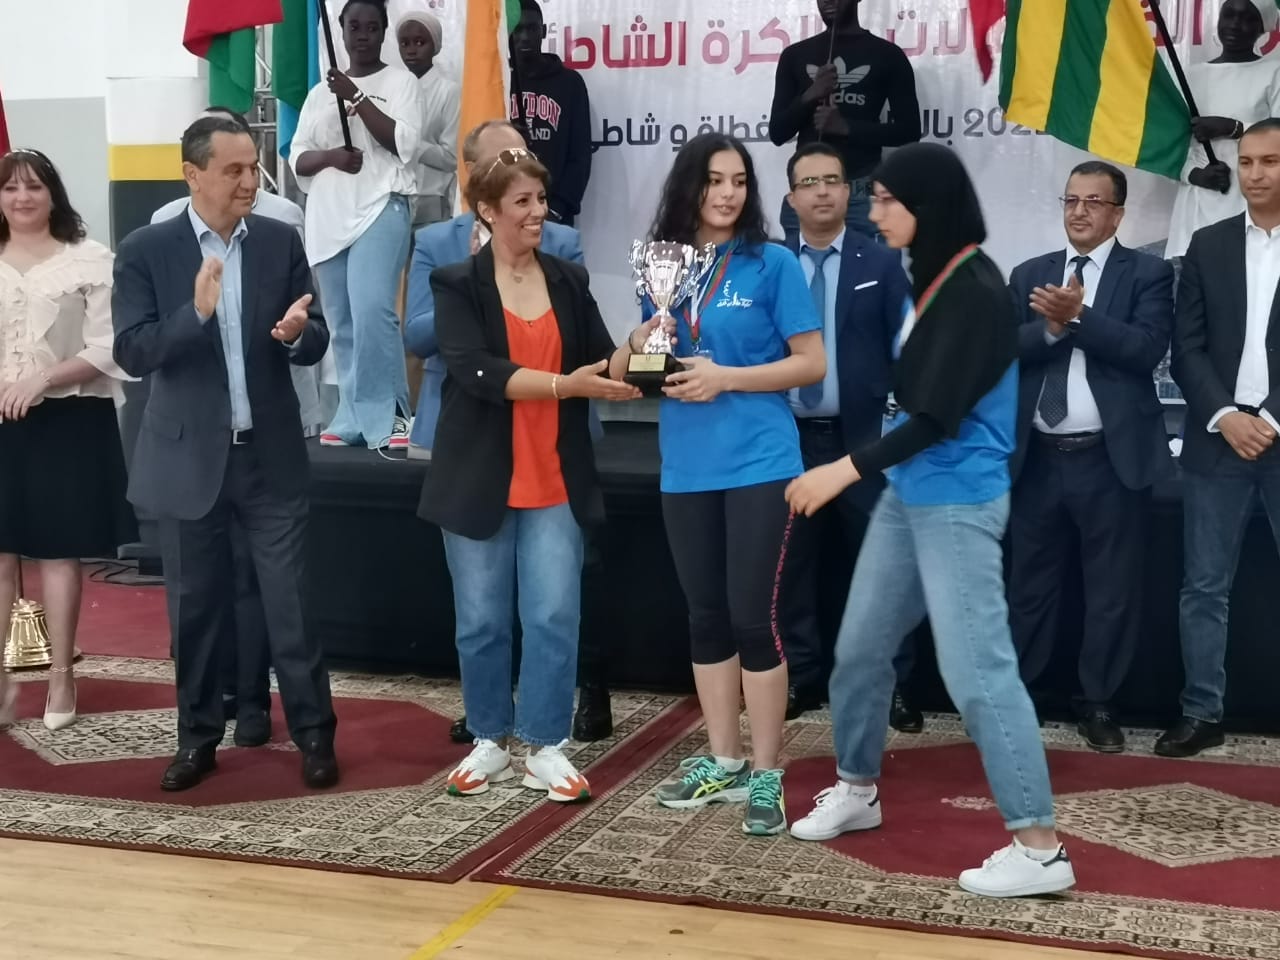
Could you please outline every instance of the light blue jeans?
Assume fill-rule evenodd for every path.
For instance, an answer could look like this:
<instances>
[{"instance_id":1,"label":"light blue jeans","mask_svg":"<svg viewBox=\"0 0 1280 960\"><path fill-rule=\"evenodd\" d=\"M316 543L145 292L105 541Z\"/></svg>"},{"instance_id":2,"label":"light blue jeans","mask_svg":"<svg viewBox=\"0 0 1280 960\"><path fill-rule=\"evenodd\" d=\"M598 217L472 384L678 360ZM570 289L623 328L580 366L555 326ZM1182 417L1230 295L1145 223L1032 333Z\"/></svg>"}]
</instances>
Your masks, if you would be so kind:
<instances>
[{"instance_id":1,"label":"light blue jeans","mask_svg":"<svg viewBox=\"0 0 1280 960\"><path fill-rule=\"evenodd\" d=\"M584 536L568 504L542 509L509 509L498 533L488 540L475 540L444 531L444 546L453 584L457 645L468 729L478 739L498 740L512 734L532 746L556 745L570 737L576 683ZM522 651L516 703L511 694L514 593L522 632Z\"/></svg>"},{"instance_id":2,"label":"light blue jeans","mask_svg":"<svg viewBox=\"0 0 1280 960\"><path fill-rule=\"evenodd\" d=\"M314 267L324 315L330 330L339 387L338 409L324 432L337 435L350 444L364 443L371 448L382 446L391 435L395 414L409 415L409 397L397 301L400 279L409 246L410 211L405 197L392 194L382 212L349 248Z\"/></svg>"},{"instance_id":3,"label":"light blue jeans","mask_svg":"<svg viewBox=\"0 0 1280 960\"><path fill-rule=\"evenodd\" d=\"M933 632L941 677L979 751L993 796L1008 830L1054 826L1053 801L1044 749L1033 705L1022 682L1008 624L1001 542L1010 509L1008 493L987 503L970 505L906 506L891 485L880 496L860 552L836 646L835 665L830 682L830 700L839 777L848 780L879 778L895 676L893 660L906 634L928 614Z\"/></svg>"}]
</instances>

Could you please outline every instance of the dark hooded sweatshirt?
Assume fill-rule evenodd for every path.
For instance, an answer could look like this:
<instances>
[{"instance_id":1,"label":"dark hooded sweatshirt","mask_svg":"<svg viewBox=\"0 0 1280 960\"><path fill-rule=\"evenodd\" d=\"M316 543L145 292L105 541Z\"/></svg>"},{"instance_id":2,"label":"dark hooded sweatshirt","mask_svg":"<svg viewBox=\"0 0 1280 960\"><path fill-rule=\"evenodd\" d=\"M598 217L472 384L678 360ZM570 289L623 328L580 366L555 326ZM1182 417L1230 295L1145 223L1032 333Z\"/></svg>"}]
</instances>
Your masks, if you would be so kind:
<instances>
[{"instance_id":1,"label":"dark hooded sweatshirt","mask_svg":"<svg viewBox=\"0 0 1280 960\"><path fill-rule=\"evenodd\" d=\"M530 148L550 173L548 200L553 220L571 226L580 212L590 173L591 156L590 105L586 86L580 74L565 67L558 55L542 54L540 67L534 71L513 71L511 112L512 120L524 119L530 133ZM517 89L524 95L518 100Z\"/></svg>"}]
</instances>

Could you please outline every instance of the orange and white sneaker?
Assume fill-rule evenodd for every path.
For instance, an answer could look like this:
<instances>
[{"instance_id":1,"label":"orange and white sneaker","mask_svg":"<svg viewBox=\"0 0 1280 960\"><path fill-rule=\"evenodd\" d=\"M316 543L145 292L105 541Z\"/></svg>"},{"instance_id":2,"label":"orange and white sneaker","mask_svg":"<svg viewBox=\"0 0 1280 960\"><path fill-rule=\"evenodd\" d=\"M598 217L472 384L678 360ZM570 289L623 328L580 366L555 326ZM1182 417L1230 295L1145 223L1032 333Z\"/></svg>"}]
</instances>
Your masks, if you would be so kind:
<instances>
[{"instance_id":1,"label":"orange and white sneaker","mask_svg":"<svg viewBox=\"0 0 1280 960\"><path fill-rule=\"evenodd\" d=\"M590 788L587 780L562 753L562 747L569 742L565 740L556 746L544 746L535 753L530 753L526 760L526 774L522 783L528 788L546 791L548 799L560 802L573 802L584 801L590 798Z\"/></svg>"},{"instance_id":2,"label":"orange and white sneaker","mask_svg":"<svg viewBox=\"0 0 1280 960\"><path fill-rule=\"evenodd\" d=\"M467 796L480 794L488 791L490 783L500 782L512 779L516 775L511 766L510 752L493 741L477 740L469 755L449 774L445 791L452 796Z\"/></svg>"}]
</instances>

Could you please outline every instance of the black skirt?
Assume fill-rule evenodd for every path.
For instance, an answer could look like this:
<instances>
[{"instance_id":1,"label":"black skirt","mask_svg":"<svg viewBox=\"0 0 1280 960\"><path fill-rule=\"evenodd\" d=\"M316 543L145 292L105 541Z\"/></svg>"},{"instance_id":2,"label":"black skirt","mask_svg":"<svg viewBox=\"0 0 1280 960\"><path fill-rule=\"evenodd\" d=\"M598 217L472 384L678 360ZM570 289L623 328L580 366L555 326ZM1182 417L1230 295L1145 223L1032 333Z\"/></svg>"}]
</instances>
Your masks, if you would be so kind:
<instances>
[{"instance_id":1,"label":"black skirt","mask_svg":"<svg viewBox=\"0 0 1280 960\"><path fill-rule=\"evenodd\" d=\"M0 553L17 554L39 559L115 558L118 546L137 540L136 519L126 497L126 471L115 406L110 399L76 397L43 400L22 420L0 422Z\"/></svg>"}]
</instances>

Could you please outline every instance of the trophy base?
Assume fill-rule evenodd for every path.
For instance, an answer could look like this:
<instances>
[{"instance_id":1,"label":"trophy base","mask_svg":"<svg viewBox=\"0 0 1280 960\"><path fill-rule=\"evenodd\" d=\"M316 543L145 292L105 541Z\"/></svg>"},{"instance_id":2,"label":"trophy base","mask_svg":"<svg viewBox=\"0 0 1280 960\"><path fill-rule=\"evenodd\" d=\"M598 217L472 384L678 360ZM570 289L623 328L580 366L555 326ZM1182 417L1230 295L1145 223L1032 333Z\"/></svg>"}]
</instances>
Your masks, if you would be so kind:
<instances>
[{"instance_id":1,"label":"trophy base","mask_svg":"<svg viewBox=\"0 0 1280 960\"><path fill-rule=\"evenodd\" d=\"M669 353L656 353L652 354L634 354L629 359L628 370L622 380L638 388L645 397L660 397L667 378L670 374L688 368Z\"/></svg>"}]
</instances>

